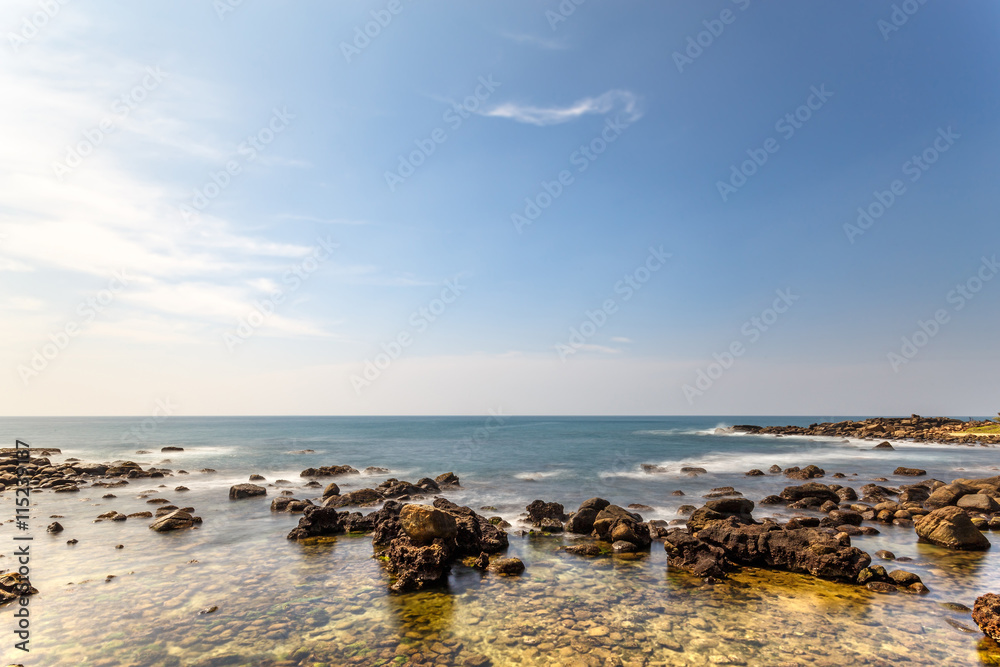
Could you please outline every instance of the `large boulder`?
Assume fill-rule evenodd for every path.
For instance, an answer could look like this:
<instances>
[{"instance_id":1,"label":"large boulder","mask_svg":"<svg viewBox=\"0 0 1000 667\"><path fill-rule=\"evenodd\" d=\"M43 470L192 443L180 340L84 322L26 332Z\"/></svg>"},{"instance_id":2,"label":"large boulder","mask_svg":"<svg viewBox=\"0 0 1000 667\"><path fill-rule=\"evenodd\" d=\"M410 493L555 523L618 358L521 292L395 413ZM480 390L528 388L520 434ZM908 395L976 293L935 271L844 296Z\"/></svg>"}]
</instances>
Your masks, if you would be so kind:
<instances>
[{"instance_id":1,"label":"large boulder","mask_svg":"<svg viewBox=\"0 0 1000 667\"><path fill-rule=\"evenodd\" d=\"M1000 642L1000 595L990 593L977 598L975 602L972 617L984 634L991 638L995 641Z\"/></svg>"},{"instance_id":2,"label":"large boulder","mask_svg":"<svg viewBox=\"0 0 1000 667\"><path fill-rule=\"evenodd\" d=\"M457 534L457 526L455 517L451 514L431 506L410 504L404 505L400 513L400 520L404 533L416 544L429 544L436 539L453 540Z\"/></svg>"},{"instance_id":3,"label":"large boulder","mask_svg":"<svg viewBox=\"0 0 1000 667\"><path fill-rule=\"evenodd\" d=\"M228 497L232 500L249 498L259 496L265 496L267 492L266 488L254 484L245 483L231 486Z\"/></svg>"},{"instance_id":4,"label":"large boulder","mask_svg":"<svg viewBox=\"0 0 1000 667\"><path fill-rule=\"evenodd\" d=\"M590 534L593 530L595 521L598 515L599 511L591 507L582 508L570 516L566 522L564 528L567 532L579 534Z\"/></svg>"},{"instance_id":5,"label":"large boulder","mask_svg":"<svg viewBox=\"0 0 1000 667\"><path fill-rule=\"evenodd\" d=\"M965 512L961 508L948 506L935 510L924 516L914 520L915 529L920 539L943 547L959 550L984 550L990 548L990 542L976 527Z\"/></svg>"},{"instance_id":6,"label":"large boulder","mask_svg":"<svg viewBox=\"0 0 1000 667\"><path fill-rule=\"evenodd\" d=\"M432 506L447 512L455 517L457 529L455 540L458 555L477 555L481 553L493 554L508 548L508 537L506 531L491 522L468 507L460 506L444 498L436 498Z\"/></svg>"},{"instance_id":7,"label":"large boulder","mask_svg":"<svg viewBox=\"0 0 1000 667\"><path fill-rule=\"evenodd\" d=\"M460 486L460 478L452 472L448 472L437 476L434 481L440 487L445 487L449 486L456 487Z\"/></svg>"}]
</instances>

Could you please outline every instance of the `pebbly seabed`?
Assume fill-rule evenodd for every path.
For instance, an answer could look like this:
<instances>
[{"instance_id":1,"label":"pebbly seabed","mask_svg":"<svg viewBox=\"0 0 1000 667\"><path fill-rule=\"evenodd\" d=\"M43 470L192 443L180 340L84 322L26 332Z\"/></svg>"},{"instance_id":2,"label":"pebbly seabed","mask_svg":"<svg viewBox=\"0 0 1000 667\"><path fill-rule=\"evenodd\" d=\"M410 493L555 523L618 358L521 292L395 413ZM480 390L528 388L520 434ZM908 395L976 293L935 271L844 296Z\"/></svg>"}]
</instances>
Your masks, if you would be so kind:
<instances>
[{"instance_id":1,"label":"pebbly seabed","mask_svg":"<svg viewBox=\"0 0 1000 667\"><path fill-rule=\"evenodd\" d=\"M120 433L135 429L124 420L2 420L6 434L61 451L48 457L53 465L120 462L125 476L93 476L74 493L41 489L33 494L32 531L31 653L16 652L11 641L2 645L6 661L28 665L683 665L1000 664L1000 648L982 634L969 613L977 596L995 591L1000 559L993 551L958 551L918 541L913 524L865 520L878 534L850 536L851 544L866 553L891 552L896 560L875 562L916 574L930 591L925 594L879 593L857 584L743 565L706 580L669 563L663 540L645 551L587 558L565 550L592 542L590 537L532 527L524 510L535 499L563 504L569 513L588 498L600 497L669 529L690 519L682 505L704 506L715 489L732 488L754 503L754 520L829 516L818 507L759 504L789 487L816 483L861 489L868 484L896 490L931 478L943 481L998 475L1000 452L994 447L922 444L891 440L894 450L875 450L873 441L734 434L725 428L751 420L684 418L548 419L506 418L499 426L477 418L427 419L207 420L175 418L141 442L120 443ZM502 556L523 561L524 573L510 577L455 559L445 585L392 594L393 577L369 535L340 532L315 540L289 540L304 514L270 510L276 498L293 498L321 505L329 482L337 484L337 497L357 497L391 478L417 482L454 469L461 483L401 501L431 504L437 496L510 526ZM148 526L175 511L193 507L191 524L160 533ZM246 482L264 488L265 495L230 500L230 487ZM333 465L353 466L360 473L301 477L301 472ZM340 515L378 511L382 499L367 507L328 502ZM0 623L14 630L13 605L0 606ZM9 544L16 530L8 518L0 527L0 540ZM156 477L129 476L128 460ZM811 464L823 470L822 477L795 476ZM9 489L0 496L13 518L13 497ZM11 567L12 549L4 547L0 568ZM926 476L894 475L899 469L926 470ZM44 532L52 521L62 525L61 533ZM800 418L803 427L827 419Z\"/></svg>"}]
</instances>

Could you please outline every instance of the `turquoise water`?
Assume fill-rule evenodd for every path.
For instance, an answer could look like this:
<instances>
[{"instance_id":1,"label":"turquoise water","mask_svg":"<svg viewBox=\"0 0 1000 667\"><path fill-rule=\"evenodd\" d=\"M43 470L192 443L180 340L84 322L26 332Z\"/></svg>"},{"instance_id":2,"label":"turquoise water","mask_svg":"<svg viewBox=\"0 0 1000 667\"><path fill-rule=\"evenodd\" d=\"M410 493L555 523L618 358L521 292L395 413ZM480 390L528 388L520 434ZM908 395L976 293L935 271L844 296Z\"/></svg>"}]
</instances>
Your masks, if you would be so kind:
<instances>
[{"instance_id":1,"label":"turquoise water","mask_svg":"<svg viewBox=\"0 0 1000 667\"><path fill-rule=\"evenodd\" d=\"M885 596L793 575L745 572L731 582L710 588L668 569L660 543L639 561L576 559L557 550L574 538L512 536L510 553L524 559L528 570L520 579L502 579L456 566L448 589L398 596L386 595L387 579L366 538L342 537L332 544L305 547L283 539L298 517L269 512L269 502L281 489L271 486L268 498L229 502L227 488L254 473L291 482L295 497L316 497L302 486L301 469L323 465L382 466L391 473L337 479L344 490L376 485L389 476L410 480L454 470L464 487L444 496L475 508L492 506L518 529L523 506L536 498L563 503L570 511L586 498L600 495L618 504L642 503L644 519L677 519L680 504L696 504L710 488L732 485L755 501L789 484L783 476L743 477L749 468L817 464L829 473L843 472L855 488L879 476L900 484L912 481L890 475L896 466L921 467L938 479L996 475L1000 460L998 448L896 443L896 452L871 451L872 442L718 435L715 428L740 423L803 425L841 418L825 417L542 418L530 417L356 418L168 418L158 423L132 418L8 418L0 420L1 442L27 441L87 461L129 460L191 474L131 482L127 487L35 496L33 584L41 593L32 599L32 654L24 655L5 640L2 657L28 665L175 665L460 664L469 656L487 656L495 665L602 664L765 664L860 664L862 656L895 664L975 664L992 660L994 645L948 621L974 628L969 616L946 611L939 602L972 603L976 596L994 588L1000 568L996 554L957 554L916 542L912 529L879 526L882 534L854 540L869 553L885 548L914 559L904 567L920 574L933 592L927 597ZM151 510L141 493L153 492L205 518L200 529L163 535L147 530L148 520L93 523L99 513ZM11 563L13 526L0 524L0 568ZM0 609L0 636L11 637L13 608ZM67 530L55 537L43 531L55 514ZM695 478L679 473L682 466L704 467L709 473ZM757 518L784 513L784 508L758 507ZM840 663L823 662L833 646L845 657ZM643 462L664 466L666 473L642 473ZM13 499L7 491L0 502L13 517ZM185 452L159 453L167 445L185 447ZM220 608L212 614L197 613L212 604Z\"/></svg>"}]
</instances>

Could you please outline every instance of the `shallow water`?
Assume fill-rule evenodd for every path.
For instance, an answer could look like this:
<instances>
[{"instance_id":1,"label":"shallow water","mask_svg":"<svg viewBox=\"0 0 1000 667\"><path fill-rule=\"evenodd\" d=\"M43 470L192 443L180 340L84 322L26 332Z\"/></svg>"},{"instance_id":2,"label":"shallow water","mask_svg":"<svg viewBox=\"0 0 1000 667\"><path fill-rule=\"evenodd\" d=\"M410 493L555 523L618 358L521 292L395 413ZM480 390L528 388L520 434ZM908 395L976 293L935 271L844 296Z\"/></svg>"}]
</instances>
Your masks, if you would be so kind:
<instances>
[{"instance_id":1,"label":"shallow water","mask_svg":"<svg viewBox=\"0 0 1000 667\"><path fill-rule=\"evenodd\" d=\"M655 507L643 517L673 519L680 504L697 504L711 487L732 485L755 501L789 484L783 476L743 478L745 469L816 463L830 472L858 473L845 481L856 487L881 474L898 484L906 480L889 475L897 465L922 467L939 479L996 474L1000 453L996 448L901 445L897 452L871 452L871 443L843 443L710 434L719 419L508 419L474 440L483 419L172 419L163 423L142 443L119 442L136 420L1 420L6 440L19 437L85 460L129 459L191 472L160 480L133 480L126 487L34 496L32 583L41 593L31 599L31 654L13 650L13 606L0 609L4 659L29 665L457 665L481 655L500 665L683 665L1000 664L1000 649L980 634L968 614L949 611L941 602L972 604L977 595L995 589L1000 563L997 553L964 554L917 543L912 529L878 526L881 535L855 538L854 543L871 554L882 548L915 560L897 566L918 573L931 590L929 596L879 595L865 589L784 573L747 570L714 587L667 567L661 543L639 560L581 558L556 551L572 537L512 536L509 554L522 558L528 569L520 578L505 578L456 565L447 589L389 596L386 576L366 537L341 536L329 543L305 546L284 539L299 517L269 512L270 498L228 502L227 487L253 473L290 480L296 497L314 497L297 472L313 465L389 466L392 474L336 480L347 489L376 484L390 475L410 480L454 469L465 488L444 496L475 508L494 505L511 522L536 497L574 506L596 494L623 505L635 502ZM97 515L112 509L126 513L156 509L137 496L149 489L181 506L194 506L204 522L199 530L160 534L147 530L149 519L93 523ZM8 522L0 525L1 567L10 567L14 527ZM652 476L638 471L641 462L664 464L673 471ZM701 465L710 473L693 479L677 472L681 465ZM52 514L67 530L57 536L43 532ZM767 423L810 423L820 418L775 418ZM765 506L754 512L757 519L785 511ZM163 445L184 446L184 453L159 454ZM761 419L733 418L726 423L761 423ZM285 454L300 449L317 449L316 455ZM14 515L9 491L0 501Z\"/></svg>"}]
</instances>

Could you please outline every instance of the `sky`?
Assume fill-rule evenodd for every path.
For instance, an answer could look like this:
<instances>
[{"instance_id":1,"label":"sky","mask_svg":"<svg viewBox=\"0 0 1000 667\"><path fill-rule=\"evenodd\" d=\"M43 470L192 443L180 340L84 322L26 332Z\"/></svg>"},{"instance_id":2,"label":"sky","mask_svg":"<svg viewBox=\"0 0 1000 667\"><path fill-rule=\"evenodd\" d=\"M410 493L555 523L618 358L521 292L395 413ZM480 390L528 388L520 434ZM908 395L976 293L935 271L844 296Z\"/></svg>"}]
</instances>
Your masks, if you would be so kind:
<instances>
[{"instance_id":1,"label":"sky","mask_svg":"<svg viewBox=\"0 0 1000 667\"><path fill-rule=\"evenodd\" d=\"M998 347L1000 148L1000 5L988 0L765 2L758 0L653 3L580 0L445 2L402 0L342 3L247 0L153 0L142 3L6 0L0 7L0 290L0 415L561 414L848 415L906 414L993 415L1000 407Z\"/></svg>"}]
</instances>

